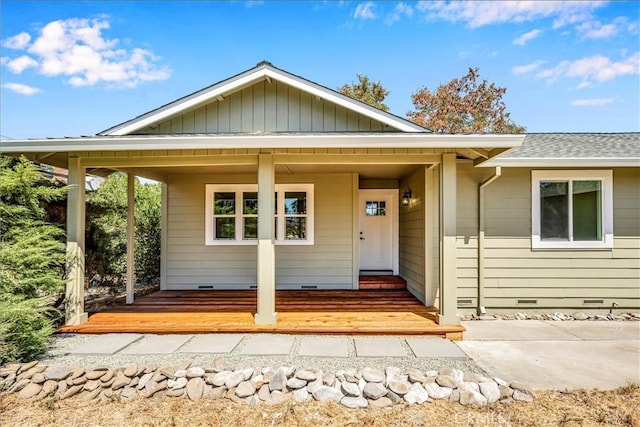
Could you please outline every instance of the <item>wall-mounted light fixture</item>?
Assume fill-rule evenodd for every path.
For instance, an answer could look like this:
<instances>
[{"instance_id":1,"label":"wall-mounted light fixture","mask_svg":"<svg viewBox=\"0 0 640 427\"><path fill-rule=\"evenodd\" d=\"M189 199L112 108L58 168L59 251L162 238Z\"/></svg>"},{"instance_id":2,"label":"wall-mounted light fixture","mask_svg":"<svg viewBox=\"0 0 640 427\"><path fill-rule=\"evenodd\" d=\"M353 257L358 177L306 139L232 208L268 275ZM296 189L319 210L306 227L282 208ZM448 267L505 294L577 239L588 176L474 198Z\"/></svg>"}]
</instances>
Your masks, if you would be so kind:
<instances>
[{"instance_id":1,"label":"wall-mounted light fixture","mask_svg":"<svg viewBox=\"0 0 640 427\"><path fill-rule=\"evenodd\" d=\"M407 187L408 188L405 188L402 194L402 200L401 202L402 206L409 206L412 198L412 193L411 189Z\"/></svg>"}]
</instances>

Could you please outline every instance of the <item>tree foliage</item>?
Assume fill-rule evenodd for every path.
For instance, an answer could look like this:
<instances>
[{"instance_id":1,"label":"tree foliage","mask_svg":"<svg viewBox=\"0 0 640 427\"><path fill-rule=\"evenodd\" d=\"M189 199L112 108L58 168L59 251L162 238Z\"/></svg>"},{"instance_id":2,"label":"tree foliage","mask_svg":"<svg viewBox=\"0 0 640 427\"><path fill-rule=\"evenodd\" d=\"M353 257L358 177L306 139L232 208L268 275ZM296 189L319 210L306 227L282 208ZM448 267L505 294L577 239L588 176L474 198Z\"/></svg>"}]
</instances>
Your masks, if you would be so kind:
<instances>
[{"instance_id":1,"label":"tree foliage","mask_svg":"<svg viewBox=\"0 0 640 427\"><path fill-rule=\"evenodd\" d=\"M357 74L358 82L356 83L346 84L339 88L339 92L352 98L356 99L381 110L388 111L389 107L383 102L389 92L382 84L380 81L371 81L367 75L361 74Z\"/></svg>"},{"instance_id":2,"label":"tree foliage","mask_svg":"<svg viewBox=\"0 0 640 427\"><path fill-rule=\"evenodd\" d=\"M126 227L127 205L127 176L117 172L104 181L97 190L87 195L86 271L87 277L103 285L113 286L114 290L123 286L126 273ZM159 279L160 239L161 225L160 184L143 184L136 180L135 187L135 244L134 259L136 279L139 283L149 284L158 283Z\"/></svg>"},{"instance_id":3,"label":"tree foliage","mask_svg":"<svg viewBox=\"0 0 640 427\"><path fill-rule=\"evenodd\" d=\"M460 78L455 78L449 82L440 85L432 92L426 87L418 89L412 96L412 101L416 110L407 113L408 117L417 124L439 133L525 133L525 127L515 124L510 118L510 113L506 111L505 103L502 99L507 89L495 85L484 80L480 81L478 68L469 68L468 73Z\"/></svg>"},{"instance_id":4,"label":"tree foliage","mask_svg":"<svg viewBox=\"0 0 640 427\"><path fill-rule=\"evenodd\" d=\"M45 179L38 167L24 158L16 159L0 156L0 234L1 238L0 267L0 363L28 359L45 350L49 335L53 332L53 321L60 315L46 303L60 296L64 288L65 245L63 241L64 232L61 226L48 222L45 208L47 204L64 198L67 189Z\"/></svg>"}]
</instances>

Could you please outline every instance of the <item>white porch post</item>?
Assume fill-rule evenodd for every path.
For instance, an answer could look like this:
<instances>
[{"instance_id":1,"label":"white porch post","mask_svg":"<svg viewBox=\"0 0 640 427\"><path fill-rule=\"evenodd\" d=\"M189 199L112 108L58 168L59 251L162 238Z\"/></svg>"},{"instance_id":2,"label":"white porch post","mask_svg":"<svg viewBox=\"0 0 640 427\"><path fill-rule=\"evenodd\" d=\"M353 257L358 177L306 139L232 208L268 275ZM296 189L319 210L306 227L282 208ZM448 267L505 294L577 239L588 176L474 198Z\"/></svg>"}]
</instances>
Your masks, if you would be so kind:
<instances>
[{"instance_id":1,"label":"white porch post","mask_svg":"<svg viewBox=\"0 0 640 427\"><path fill-rule=\"evenodd\" d=\"M87 314L84 309L85 256L84 252L85 248L85 171L78 157L68 157L68 179L69 189L67 197L67 280L65 296L65 324L70 325L77 325L87 321Z\"/></svg>"},{"instance_id":2,"label":"white porch post","mask_svg":"<svg viewBox=\"0 0 640 427\"><path fill-rule=\"evenodd\" d=\"M126 258L127 262L126 267L126 304L132 304L134 301L134 286L135 280L134 257L134 249L135 245L134 241L135 221L135 177L133 173L129 172L127 175L127 222L126 233L127 237L126 252Z\"/></svg>"},{"instance_id":3,"label":"white porch post","mask_svg":"<svg viewBox=\"0 0 640 427\"><path fill-rule=\"evenodd\" d=\"M274 241L275 237L274 220L274 208L275 176L273 158L272 154L260 154L258 161L258 237L257 260L257 311L255 318L255 324L275 324L277 320L277 314L275 310L275 248Z\"/></svg>"},{"instance_id":4,"label":"white porch post","mask_svg":"<svg viewBox=\"0 0 640 427\"><path fill-rule=\"evenodd\" d=\"M438 324L459 324L459 318L456 313L457 309L456 251L456 214L456 153L446 153L442 155L441 178L441 217L441 255L440 260L441 266L440 303L438 318Z\"/></svg>"}]
</instances>

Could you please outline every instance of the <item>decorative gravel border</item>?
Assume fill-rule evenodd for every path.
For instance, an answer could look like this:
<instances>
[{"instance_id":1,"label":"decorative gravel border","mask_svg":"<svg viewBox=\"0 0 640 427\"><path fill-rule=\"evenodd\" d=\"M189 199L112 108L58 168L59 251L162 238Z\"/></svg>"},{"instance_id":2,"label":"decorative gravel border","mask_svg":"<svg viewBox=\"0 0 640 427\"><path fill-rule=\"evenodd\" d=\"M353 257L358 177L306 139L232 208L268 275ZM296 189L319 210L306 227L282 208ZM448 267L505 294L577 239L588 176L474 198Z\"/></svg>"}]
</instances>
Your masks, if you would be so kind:
<instances>
[{"instance_id":1,"label":"decorative gravel border","mask_svg":"<svg viewBox=\"0 0 640 427\"><path fill-rule=\"evenodd\" d=\"M63 366L50 366L36 361L23 364L11 364L0 368L0 391L18 394L18 398L31 400L76 398L83 402L104 399L123 401L154 397L187 398L193 401L204 399L227 399L237 403L274 405L290 400L301 403L308 401L333 401L350 408L385 407L426 403L436 399L446 399L452 403L484 406L498 402L507 404L516 401L532 402L536 395L527 385L516 382L508 383L498 378L490 378L474 373L446 367L439 370L422 371L414 368L402 369L388 366L385 370L368 367L331 371L300 369L283 366L276 369L245 366L232 367L223 359L217 358L206 368L192 366L188 361L177 368L152 364L140 365L136 363L116 368L97 367L87 371L83 367Z\"/></svg>"},{"instance_id":2,"label":"decorative gravel border","mask_svg":"<svg viewBox=\"0 0 640 427\"><path fill-rule=\"evenodd\" d=\"M518 312L514 314L485 314L481 315L471 314L466 314L461 316L461 320L467 321L476 320L532 320L555 321L640 321L640 313L633 313L633 312L617 314L586 314L582 312L575 313L570 315L561 312L557 312L552 314L529 314L522 312Z\"/></svg>"}]
</instances>

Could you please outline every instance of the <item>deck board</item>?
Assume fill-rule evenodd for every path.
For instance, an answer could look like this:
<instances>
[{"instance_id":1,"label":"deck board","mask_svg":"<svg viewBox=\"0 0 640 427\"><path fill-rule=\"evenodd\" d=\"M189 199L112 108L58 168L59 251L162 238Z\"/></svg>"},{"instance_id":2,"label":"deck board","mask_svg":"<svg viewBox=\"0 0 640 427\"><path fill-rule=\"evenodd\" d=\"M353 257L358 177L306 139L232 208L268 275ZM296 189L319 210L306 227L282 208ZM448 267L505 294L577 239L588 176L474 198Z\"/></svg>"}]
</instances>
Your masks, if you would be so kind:
<instances>
[{"instance_id":1,"label":"deck board","mask_svg":"<svg viewBox=\"0 0 640 427\"><path fill-rule=\"evenodd\" d=\"M436 320L437 309L426 307L405 289L367 289L355 291L318 290L308 291L276 291L276 308L278 319L276 325L254 325L253 315L256 311L256 290L160 291L137 299L133 304L119 306L91 315L86 323L79 325L66 325L59 328L59 332L96 334L133 332L140 333L251 333L255 332L374 335L430 335L460 337L465 328L458 325L437 325Z\"/></svg>"}]
</instances>

